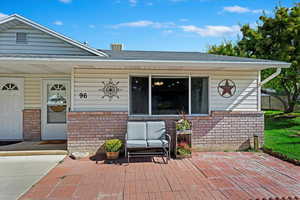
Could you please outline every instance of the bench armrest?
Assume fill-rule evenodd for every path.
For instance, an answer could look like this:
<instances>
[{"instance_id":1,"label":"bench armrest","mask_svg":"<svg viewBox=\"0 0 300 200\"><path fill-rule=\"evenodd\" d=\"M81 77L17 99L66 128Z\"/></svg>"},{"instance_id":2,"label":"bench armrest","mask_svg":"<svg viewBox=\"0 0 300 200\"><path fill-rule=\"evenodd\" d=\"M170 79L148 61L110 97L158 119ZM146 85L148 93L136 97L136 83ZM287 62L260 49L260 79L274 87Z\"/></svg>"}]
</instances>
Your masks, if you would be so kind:
<instances>
[{"instance_id":1,"label":"bench armrest","mask_svg":"<svg viewBox=\"0 0 300 200\"><path fill-rule=\"evenodd\" d=\"M171 136L169 134L165 134L166 138L169 142L170 144L171 142Z\"/></svg>"}]
</instances>

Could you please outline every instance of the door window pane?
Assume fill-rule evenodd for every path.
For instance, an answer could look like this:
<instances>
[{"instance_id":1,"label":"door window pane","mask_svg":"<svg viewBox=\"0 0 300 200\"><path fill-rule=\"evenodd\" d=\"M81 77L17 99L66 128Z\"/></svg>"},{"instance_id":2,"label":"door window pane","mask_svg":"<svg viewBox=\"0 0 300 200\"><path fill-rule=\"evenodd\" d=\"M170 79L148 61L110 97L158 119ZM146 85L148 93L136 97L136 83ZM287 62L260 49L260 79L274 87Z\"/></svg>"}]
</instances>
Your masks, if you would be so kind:
<instances>
[{"instance_id":1,"label":"door window pane","mask_svg":"<svg viewBox=\"0 0 300 200\"><path fill-rule=\"evenodd\" d=\"M66 123L67 101L66 98L67 93L65 84L48 84L47 87L47 122L50 123Z\"/></svg>"},{"instance_id":2,"label":"door window pane","mask_svg":"<svg viewBox=\"0 0 300 200\"><path fill-rule=\"evenodd\" d=\"M167 114L165 115L172 114L179 114L183 112L188 114L188 78L152 78L152 114L156 115Z\"/></svg>"},{"instance_id":3,"label":"door window pane","mask_svg":"<svg viewBox=\"0 0 300 200\"><path fill-rule=\"evenodd\" d=\"M192 106L191 110L192 114L208 114L208 78L198 77L192 77L191 80L191 102Z\"/></svg>"},{"instance_id":4,"label":"door window pane","mask_svg":"<svg viewBox=\"0 0 300 200\"><path fill-rule=\"evenodd\" d=\"M148 114L149 112L149 78L147 77L132 77L130 78L131 86L131 93L130 108L131 114Z\"/></svg>"}]
</instances>

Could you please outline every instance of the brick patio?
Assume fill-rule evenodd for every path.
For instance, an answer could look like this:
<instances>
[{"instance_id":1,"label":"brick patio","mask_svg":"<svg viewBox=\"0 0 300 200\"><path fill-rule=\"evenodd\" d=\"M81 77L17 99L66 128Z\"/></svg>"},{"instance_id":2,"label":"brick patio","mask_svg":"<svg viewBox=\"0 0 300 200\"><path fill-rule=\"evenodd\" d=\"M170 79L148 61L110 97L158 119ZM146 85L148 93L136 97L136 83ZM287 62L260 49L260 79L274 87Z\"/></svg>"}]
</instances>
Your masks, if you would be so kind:
<instances>
[{"instance_id":1,"label":"brick patio","mask_svg":"<svg viewBox=\"0 0 300 200\"><path fill-rule=\"evenodd\" d=\"M43 199L56 200L79 199L90 200L115 199L113 200L129 199L140 200L145 199L149 200L170 199L190 200L197 199L209 200L211 199L216 200L229 199L233 200L254 199L276 199L276 197L284 199L299 199L295 196L300 196L300 167L298 167L265 154L251 153L223 152L215 153L195 153L192 159L176 160L172 160L167 164L161 164L161 158L155 158L156 163L148 161L131 163L129 166L126 164L107 164L100 162L97 164L89 159L84 159L77 161L66 158L64 162L56 167L45 177L21 198L23 200L32 200Z\"/></svg>"}]
</instances>

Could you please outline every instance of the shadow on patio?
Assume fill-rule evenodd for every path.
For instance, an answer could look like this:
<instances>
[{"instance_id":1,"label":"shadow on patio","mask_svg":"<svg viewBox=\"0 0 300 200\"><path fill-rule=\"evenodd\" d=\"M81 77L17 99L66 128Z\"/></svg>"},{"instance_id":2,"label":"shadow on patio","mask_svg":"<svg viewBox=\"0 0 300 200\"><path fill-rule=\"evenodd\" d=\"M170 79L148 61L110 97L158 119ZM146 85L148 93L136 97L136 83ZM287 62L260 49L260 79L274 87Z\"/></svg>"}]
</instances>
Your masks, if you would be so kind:
<instances>
[{"instance_id":1,"label":"shadow on patio","mask_svg":"<svg viewBox=\"0 0 300 200\"><path fill-rule=\"evenodd\" d=\"M296 196L300 196L300 168L289 163L279 160L268 155L248 152L209 152L207 153L194 153L193 157L189 159L177 160L170 160L169 164L156 164L152 162L133 162L128 165L111 164L107 164L103 161L97 164L89 158L78 160L74 160L67 158L32 188L21 198L22 200L53 199L87 199L91 200L95 199L133 199L137 200L146 199L169 199L192 200L196 199L211 200L219 200L226 199L235 200L273 198L297 199ZM160 162L161 158L155 158L156 161Z\"/></svg>"},{"instance_id":2,"label":"shadow on patio","mask_svg":"<svg viewBox=\"0 0 300 200\"><path fill-rule=\"evenodd\" d=\"M51 154L58 155L66 155L67 153L67 141L63 140L58 140L54 141L32 141L12 142L1 142L0 145L0 156L21 155L53 155Z\"/></svg>"}]
</instances>

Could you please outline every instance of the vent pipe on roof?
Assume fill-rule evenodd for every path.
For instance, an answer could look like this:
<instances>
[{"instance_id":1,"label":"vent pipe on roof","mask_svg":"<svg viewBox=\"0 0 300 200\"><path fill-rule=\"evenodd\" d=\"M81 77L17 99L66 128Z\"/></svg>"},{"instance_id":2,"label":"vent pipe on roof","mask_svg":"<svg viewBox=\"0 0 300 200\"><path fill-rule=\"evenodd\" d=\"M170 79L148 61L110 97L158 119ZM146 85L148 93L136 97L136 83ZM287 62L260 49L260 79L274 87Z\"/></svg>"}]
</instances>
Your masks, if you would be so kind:
<instances>
[{"instance_id":1,"label":"vent pipe on roof","mask_svg":"<svg viewBox=\"0 0 300 200\"><path fill-rule=\"evenodd\" d=\"M120 44L115 43L111 44L111 50L116 51L122 51L123 47L123 44Z\"/></svg>"}]
</instances>

